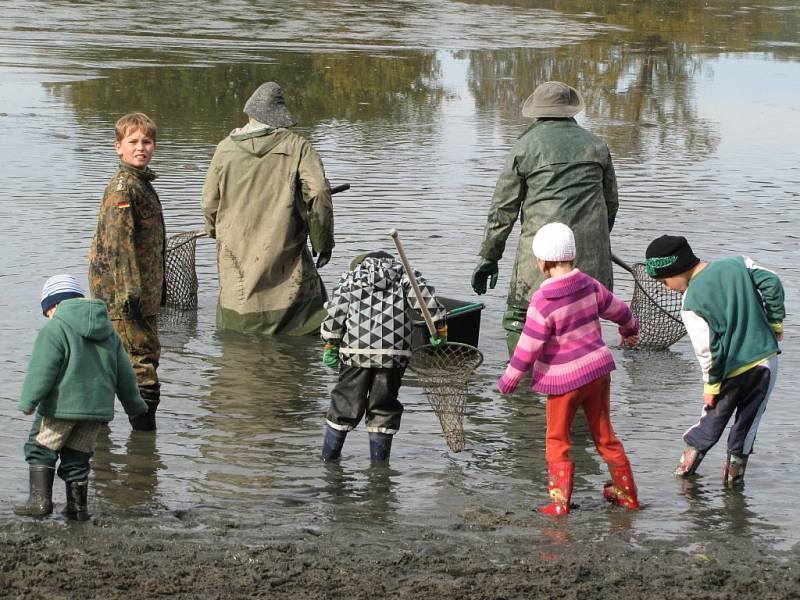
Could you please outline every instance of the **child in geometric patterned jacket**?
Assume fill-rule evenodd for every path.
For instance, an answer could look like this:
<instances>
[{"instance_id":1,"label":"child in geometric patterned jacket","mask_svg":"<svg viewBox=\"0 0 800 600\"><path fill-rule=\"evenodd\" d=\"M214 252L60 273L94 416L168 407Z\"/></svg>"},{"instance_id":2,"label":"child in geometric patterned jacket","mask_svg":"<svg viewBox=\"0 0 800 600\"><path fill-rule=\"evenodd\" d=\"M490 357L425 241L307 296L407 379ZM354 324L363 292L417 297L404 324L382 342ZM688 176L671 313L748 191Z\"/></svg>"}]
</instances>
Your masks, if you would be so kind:
<instances>
[{"instance_id":1,"label":"child in geometric patterned jacket","mask_svg":"<svg viewBox=\"0 0 800 600\"><path fill-rule=\"evenodd\" d=\"M321 337L325 344L323 362L334 369L340 363L338 381L332 390L330 406L327 412L322 457L326 462L338 459L347 434L366 416L372 462L388 461L393 437L399 429L403 408L398 398L403 376L411 354L412 322L409 307L419 312L420 305L402 265L390 254L380 250L357 256L350 264L350 270L343 274L325 306L328 314L321 326ZM415 272L423 300L437 325L440 339L446 339L445 309L435 297L435 291L419 272Z\"/></svg>"}]
</instances>

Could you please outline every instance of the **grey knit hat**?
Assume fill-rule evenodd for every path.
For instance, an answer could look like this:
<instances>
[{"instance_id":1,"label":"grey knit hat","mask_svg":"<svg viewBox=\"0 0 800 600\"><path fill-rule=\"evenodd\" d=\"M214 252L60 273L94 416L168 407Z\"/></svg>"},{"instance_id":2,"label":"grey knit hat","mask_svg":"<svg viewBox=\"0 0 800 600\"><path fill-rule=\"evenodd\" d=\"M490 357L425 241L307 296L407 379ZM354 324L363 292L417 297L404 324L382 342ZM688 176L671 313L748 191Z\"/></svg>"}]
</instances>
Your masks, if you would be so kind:
<instances>
[{"instance_id":1,"label":"grey knit hat","mask_svg":"<svg viewBox=\"0 0 800 600\"><path fill-rule=\"evenodd\" d=\"M266 82L260 86L250 97L245 104L243 112L257 121L273 128L294 126L297 122L286 106L284 100L282 88L276 82Z\"/></svg>"},{"instance_id":2,"label":"grey knit hat","mask_svg":"<svg viewBox=\"0 0 800 600\"><path fill-rule=\"evenodd\" d=\"M564 83L556 81L548 81L539 85L523 104L522 113L524 117L535 118L547 117L552 118L565 118L572 117L584 109L584 102L577 90Z\"/></svg>"}]
</instances>

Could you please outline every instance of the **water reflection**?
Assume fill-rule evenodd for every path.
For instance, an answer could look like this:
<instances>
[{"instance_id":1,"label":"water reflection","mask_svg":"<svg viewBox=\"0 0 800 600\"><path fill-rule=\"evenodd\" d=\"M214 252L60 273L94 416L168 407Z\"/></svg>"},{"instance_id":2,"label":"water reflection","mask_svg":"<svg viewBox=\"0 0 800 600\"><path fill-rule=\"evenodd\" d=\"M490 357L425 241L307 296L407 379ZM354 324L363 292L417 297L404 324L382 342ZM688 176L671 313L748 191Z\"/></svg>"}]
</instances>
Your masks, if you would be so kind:
<instances>
[{"instance_id":1,"label":"water reflection","mask_svg":"<svg viewBox=\"0 0 800 600\"><path fill-rule=\"evenodd\" d=\"M159 454L157 444L157 435L151 432L130 432L123 446L116 444L110 437L108 428L102 428L97 440L97 446L93 462L93 483L96 496L116 508L127 509L144 506L163 507L160 496L158 476L166 467Z\"/></svg>"},{"instance_id":2,"label":"water reflection","mask_svg":"<svg viewBox=\"0 0 800 600\"><path fill-rule=\"evenodd\" d=\"M98 116L111 123L134 106L154 117L159 125L161 139L201 141L212 145L247 120L242 110L248 95L266 80L278 81L283 87L287 104L298 119L300 128L310 128L329 121L417 120L425 117L442 101L443 91L437 83L441 76L439 63L435 53L431 51L380 55L358 52L339 54L324 53L304 54L280 52L274 53L269 62L223 64L205 68L179 68L147 67L106 70L103 77L67 83L54 83L47 86L53 96L73 106L77 117L84 126L94 127Z\"/></svg>"}]
</instances>

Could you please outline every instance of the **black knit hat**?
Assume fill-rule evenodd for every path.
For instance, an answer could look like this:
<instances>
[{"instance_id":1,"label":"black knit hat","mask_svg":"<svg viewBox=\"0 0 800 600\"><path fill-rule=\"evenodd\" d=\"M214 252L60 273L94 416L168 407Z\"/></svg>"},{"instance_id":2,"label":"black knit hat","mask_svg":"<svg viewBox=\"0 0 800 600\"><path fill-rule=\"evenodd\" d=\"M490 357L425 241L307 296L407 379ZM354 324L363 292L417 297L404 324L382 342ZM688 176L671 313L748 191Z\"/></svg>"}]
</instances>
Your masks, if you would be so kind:
<instances>
[{"instance_id":1,"label":"black knit hat","mask_svg":"<svg viewBox=\"0 0 800 600\"><path fill-rule=\"evenodd\" d=\"M650 243L646 250L646 265L648 275L654 278L662 278L674 276L687 271L701 262L694 254L685 237L677 236L663 235Z\"/></svg>"},{"instance_id":2,"label":"black knit hat","mask_svg":"<svg viewBox=\"0 0 800 600\"><path fill-rule=\"evenodd\" d=\"M349 267L351 271L356 269L361 263L368 258L372 258L388 260L394 260L394 257L390 254L386 252L381 250L382 251L373 251L360 254L355 257L351 262Z\"/></svg>"}]
</instances>

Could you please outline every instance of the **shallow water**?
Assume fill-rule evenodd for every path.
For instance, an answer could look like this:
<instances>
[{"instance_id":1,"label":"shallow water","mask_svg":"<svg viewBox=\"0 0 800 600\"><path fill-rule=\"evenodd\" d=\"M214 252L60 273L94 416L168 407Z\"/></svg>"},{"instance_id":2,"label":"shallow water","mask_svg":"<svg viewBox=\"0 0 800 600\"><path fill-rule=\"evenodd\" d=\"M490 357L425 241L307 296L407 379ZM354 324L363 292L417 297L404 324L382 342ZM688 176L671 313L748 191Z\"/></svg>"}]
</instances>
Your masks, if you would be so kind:
<instances>
[{"instance_id":1,"label":"shallow water","mask_svg":"<svg viewBox=\"0 0 800 600\"><path fill-rule=\"evenodd\" d=\"M642 539L753 537L781 550L800 542L800 526L793 517L800 483L797 432L798 337L791 323L798 310L798 224L800 108L800 8L773 2L735 9L722 2L637 3L605 14L600 2L409 2L269 4L228 1L197 14L188 2L138 2L115 8L65 2L11 1L0 16L0 125L2 132L0 188L4 190L0 315L1 398L0 501L6 506L23 495L27 484L21 446L31 421L14 409L41 315L36 307L42 282L51 273L69 271L85 278L88 249L103 188L115 167L112 124L124 112L143 109L161 126L154 167L170 233L201 228L200 190L215 144L244 120L240 107L262 80L279 80L304 132L319 150L332 183L350 182L352 189L335 197L337 250L322 275L329 288L356 252L392 246L387 229L398 226L413 264L446 296L476 301L469 284L494 183L509 145L525 126L518 108L537 83L549 78L569 81L583 91L588 107L580 122L609 141L620 184L620 210L612 239L616 252L631 262L641 258L648 240L664 232L683 232L704 259L745 253L780 273L787 291L787 330L777 387L762 422L744 493L721 488L722 442L707 456L698 481L687 486L669 476L682 446L680 436L701 413L699 369L686 339L665 353L614 350L618 368L613 377L613 421L633 463L644 510L633 516L605 508L598 496L606 474L580 419L574 428L575 496L582 509L571 516L565 533L599 540L621 528ZM480 345L487 358L470 387L466 452L450 454L419 386L409 374L402 397L406 410L389 469L369 469L367 437L360 429L349 436L340 466L325 466L318 459L322 421L335 375L322 365L318 339L259 339L215 331L216 270L213 242L200 240L197 255L201 289L197 313L165 315L162 325L162 399L158 435L132 434L122 413L101 436L94 463L92 509L120 517L191 515L198 529L222 518L278 530L300 526L340 532L411 524L438 527L483 521L532 528L546 536L548 524L527 509L545 500L544 404L526 391L502 398L492 387L506 360L500 320L514 255L503 257L498 288L485 296ZM617 269L617 293L629 299L631 279Z\"/></svg>"}]
</instances>

